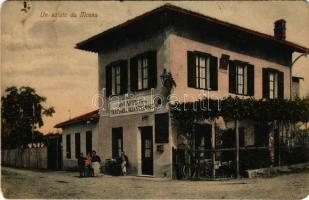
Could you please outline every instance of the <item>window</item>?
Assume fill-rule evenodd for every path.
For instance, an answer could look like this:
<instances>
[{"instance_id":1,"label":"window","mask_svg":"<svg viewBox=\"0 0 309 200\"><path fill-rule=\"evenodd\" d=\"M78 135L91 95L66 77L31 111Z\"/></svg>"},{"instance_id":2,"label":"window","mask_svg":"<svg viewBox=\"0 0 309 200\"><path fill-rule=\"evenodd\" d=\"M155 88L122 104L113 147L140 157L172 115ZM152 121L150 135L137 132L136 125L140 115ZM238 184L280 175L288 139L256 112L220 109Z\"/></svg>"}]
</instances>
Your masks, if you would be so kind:
<instances>
[{"instance_id":1,"label":"window","mask_svg":"<svg viewBox=\"0 0 309 200\"><path fill-rule=\"evenodd\" d=\"M119 60L121 61L117 61L113 62L106 66L106 94L107 96L114 95L119 95L127 93L128 81L128 72L127 61L125 60Z\"/></svg>"},{"instance_id":2,"label":"window","mask_svg":"<svg viewBox=\"0 0 309 200\"><path fill-rule=\"evenodd\" d=\"M131 91L138 91L151 89L156 87L157 80L157 76L156 51L150 51L143 53L136 56L130 59L130 79Z\"/></svg>"},{"instance_id":3,"label":"window","mask_svg":"<svg viewBox=\"0 0 309 200\"><path fill-rule=\"evenodd\" d=\"M121 86L120 79L121 81L120 72L120 65L114 65L116 66L112 66L112 95L115 95L120 94L121 90L120 91Z\"/></svg>"},{"instance_id":4,"label":"window","mask_svg":"<svg viewBox=\"0 0 309 200\"><path fill-rule=\"evenodd\" d=\"M66 135L66 158L69 159L71 158L71 139L70 135Z\"/></svg>"},{"instance_id":5,"label":"window","mask_svg":"<svg viewBox=\"0 0 309 200\"><path fill-rule=\"evenodd\" d=\"M148 89L148 58L146 57L140 57L142 58L138 58L138 90Z\"/></svg>"},{"instance_id":6,"label":"window","mask_svg":"<svg viewBox=\"0 0 309 200\"><path fill-rule=\"evenodd\" d=\"M151 158L152 156L152 140L150 139L145 139L145 147L144 152L145 150L144 154L145 158Z\"/></svg>"},{"instance_id":7,"label":"window","mask_svg":"<svg viewBox=\"0 0 309 200\"><path fill-rule=\"evenodd\" d=\"M198 52L193 52L189 51L187 52L188 66L188 87L190 87L200 89L206 89L217 90L218 86L218 74L217 72L218 62L217 58L210 55L210 54Z\"/></svg>"},{"instance_id":8,"label":"window","mask_svg":"<svg viewBox=\"0 0 309 200\"><path fill-rule=\"evenodd\" d=\"M121 155L122 150L123 152L123 130L120 126L120 128L112 128L112 157L115 158L119 158Z\"/></svg>"},{"instance_id":9,"label":"window","mask_svg":"<svg viewBox=\"0 0 309 200\"><path fill-rule=\"evenodd\" d=\"M274 72L270 72L269 75L269 98L272 99L278 98L278 73Z\"/></svg>"},{"instance_id":10,"label":"window","mask_svg":"<svg viewBox=\"0 0 309 200\"><path fill-rule=\"evenodd\" d=\"M283 72L281 72L277 70L269 68L264 68L263 71L263 98L275 99L279 98L283 98L284 94L284 88L283 86L284 82L283 78L284 76Z\"/></svg>"},{"instance_id":11,"label":"window","mask_svg":"<svg viewBox=\"0 0 309 200\"><path fill-rule=\"evenodd\" d=\"M232 93L242 95L254 96L254 66L250 64L240 61L230 61L229 68L229 92Z\"/></svg>"},{"instance_id":12,"label":"window","mask_svg":"<svg viewBox=\"0 0 309 200\"><path fill-rule=\"evenodd\" d=\"M246 95L247 93L247 66L245 65L237 65L236 70L237 77L236 75L237 82L236 80L237 84L236 89L237 90L236 92L237 94L241 94Z\"/></svg>"},{"instance_id":13,"label":"window","mask_svg":"<svg viewBox=\"0 0 309 200\"><path fill-rule=\"evenodd\" d=\"M75 133L75 157L78 158L79 158L81 152L80 149L80 133Z\"/></svg>"},{"instance_id":14,"label":"window","mask_svg":"<svg viewBox=\"0 0 309 200\"><path fill-rule=\"evenodd\" d=\"M91 153L92 151L92 131L87 131L86 134L86 153Z\"/></svg>"},{"instance_id":15,"label":"window","mask_svg":"<svg viewBox=\"0 0 309 200\"><path fill-rule=\"evenodd\" d=\"M209 70L210 60L208 56L203 56L197 55L195 56L196 76L196 88L204 89L208 89L210 84L209 83Z\"/></svg>"}]
</instances>

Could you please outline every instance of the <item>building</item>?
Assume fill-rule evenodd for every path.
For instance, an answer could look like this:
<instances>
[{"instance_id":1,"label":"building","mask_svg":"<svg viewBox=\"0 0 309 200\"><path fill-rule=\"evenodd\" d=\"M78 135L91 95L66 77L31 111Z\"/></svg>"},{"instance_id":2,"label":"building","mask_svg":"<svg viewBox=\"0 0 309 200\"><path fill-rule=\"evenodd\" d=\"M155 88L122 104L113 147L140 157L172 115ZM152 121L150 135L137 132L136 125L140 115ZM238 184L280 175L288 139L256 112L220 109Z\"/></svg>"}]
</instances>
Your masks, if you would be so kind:
<instances>
[{"instance_id":1,"label":"building","mask_svg":"<svg viewBox=\"0 0 309 200\"><path fill-rule=\"evenodd\" d=\"M77 168L77 159L81 152L85 155L93 150L98 149L98 134L99 130L98 125L99 116L98 109L94 111L90 112L73 118L55 125L55 128L62 128L62 154L63 162L62 164L64 169L72 169Z\"/></svg>"},{"instance_id":2,"label":"building","mask_svg":"<svg viewBox=\"0 0 309 200\"><path fill-rule=\"evenodd\" d=\"M285 30L286 22L282 19L275 22L274 36L267 35L168 4L167 4L105 31L77 44L77 49L98 53L99 63L99 92L106 98L102 101L98 125L94 127L98 132L96 136L98 154L104 158L117 158L123 150L128 157L130 165L129 173L135 175L147 175L159 177L173 177L173 150L179 148L179 139L176 131L173 127L169 110L165 105L167 96L172 95L180 102L195 101L206 95L219 99L231 95L243 98L254 97L258 99L265 98L291 98L292 77L290 64L293 52L303 53L308 52L307 48L301 46L285 40ZM243 145L248 146L257 143L266 144L255 136L255 125L251 122L241 122ZM213 125L206 122L196 127L197 141L197 146L204 146L211 145L209 139ZM64 145L70 137L66 133L74 133L74 130L64 130ZM233 122L223 125L233 129ZM168 87L174 85L165 81L176 82L176 87ZM74 156L73 150L68 156Z\"/></svg>"}]
</instances>

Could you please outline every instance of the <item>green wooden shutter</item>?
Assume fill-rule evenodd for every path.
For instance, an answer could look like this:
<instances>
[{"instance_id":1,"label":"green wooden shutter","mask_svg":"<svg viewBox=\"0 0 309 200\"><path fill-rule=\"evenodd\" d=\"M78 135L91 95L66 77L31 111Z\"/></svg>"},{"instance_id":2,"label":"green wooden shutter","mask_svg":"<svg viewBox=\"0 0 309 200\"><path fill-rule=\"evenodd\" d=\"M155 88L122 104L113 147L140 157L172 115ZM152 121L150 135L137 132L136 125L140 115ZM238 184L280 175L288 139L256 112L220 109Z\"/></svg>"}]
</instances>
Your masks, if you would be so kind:
<instances>
[{"instance_id":1,"label":"green wooden shutter","mask_svg":"<svg viewBox=\"0 0 309 200\"><path fill-rule=\"evenodd\" d=\"M252 96L254 96L254 66L250 64L248 64L247 67L247 95Z\"/></svg>"},{"instance_id":2,"label":"green wooden shutter","mask_svg":"<svg viewBox=\"0 0 309 200\"><path fill-rule=\"evenodd\" d=\"M210 80L210 86L211 90L218 90L218 58L213 56L210 56L210 78L209 76Z\"/></svg>"},{"instance_id":3,"label":"green wooden shutter","mask_svg":"<svg viewBox=\"0 0 309 200\"><path fill-rule=\"evenodd\" d=\"M128 86L128 65L127 67L128 63L127 60L122 60L120 64L120 73L121 81L120 79L121 88L120 93L123 94L127 93L128 89L127 90Z\"/></svg>"},{"instance_id":4,"label":"green wooden shutter","mask_svg":"<svg viewBox=\"0 0 309 200\"><path fill-rule=\"evenodd\" d=\"M106 86L105 84L106 90L106 96L109 97L111 95L112 91L112 64L111 66L110 64L106 66L105 69L105 74Z\"/></svg>"},{"instance_id":5,"label":"green wooden shutter","mask_svg":"<svg viewBox=\"0 0 309 200\"><path fill-rule=\"evenodd\" d=\"M262 72L263 88L262 87L263 91L263 98L269 98L269 70L265 68L263 68Z\"/></svg>"},{"instance_id":6,"label":"green wooden shutter","mask_svg":"<svg viewBox=\"0 0 309 200\"><path fill-rule=\"evenodd\" d=\"M187 53L187 79L188 87L196 88L196 73L195 58L195 54L193 52L189 51Z\"/></svg>"},{"instance_id":7,"label":"green wooden shutter","mask_svg":"<svg viewBox=\"0 0 309 200\"><path fill-rule=\"evenodd\" d=\"M232 93L236 93L236 66L234 61L230 61L229 64L229 92Z\"/></svg>"},{"instance_id":8,"label":"green wooden shutter","mask_svg":"<svg viewBox=\"0 0 309 200\"><path fill-rule=\"evenodd\" d=\"M137 91L138 87L137 89L138 83L138 70L137 72L138 68L137 57L134 57L130 59L130 87L131 91Z\"/></svg>"},{"instance_id":9,"label":"green wooden shutter","mask_svg":"<svg viewBox=\"0 0 309 200\"><path fill-rule=\"evenodd\" d=\"M156 51L151 51L147 53L148 61L148 88L155 88L157 84L157 60Z\"/></svg>"},{"instance_id":10,"label":"green wooden shutter","mask_svg":"<svg viewBox=\"0 0 309 200\"><path fill-rule=\"evenodd\" d=\"M169 115L170 114L166 113L155 114L155 142L158 143L168 143L169 141Z\"/></svg>"},{"instance_id":11,"label":"green wooden shutter","mask_svg":"<svg viewBox=\"0 0 309 200\"><path fill-rule=\"evenodd\" d=\"M278 72L278 98L282 98L283 100L284 96L284 73L279 71Z\"/></svg>"}]
</instances>

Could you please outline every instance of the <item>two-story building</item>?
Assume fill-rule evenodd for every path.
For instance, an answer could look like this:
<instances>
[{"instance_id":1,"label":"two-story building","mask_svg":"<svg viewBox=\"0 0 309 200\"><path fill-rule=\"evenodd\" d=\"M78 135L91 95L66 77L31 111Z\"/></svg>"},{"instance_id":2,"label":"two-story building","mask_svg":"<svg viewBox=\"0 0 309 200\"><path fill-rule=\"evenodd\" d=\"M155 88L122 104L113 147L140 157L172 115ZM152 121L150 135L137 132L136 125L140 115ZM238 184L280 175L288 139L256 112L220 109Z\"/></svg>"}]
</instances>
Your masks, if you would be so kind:
<instances>
[{"instance_id":1,"label":"two-story building","mask_svg":"<svg viewBox=\"0 0 309 200\"><path fill-rule=\"evenodd\" d=\"M285 32L286 22L282 20L275 21L274 36L268 35L232 24L175 6L167 4L105 31L77 44L76 48L87 51L98 53L98 59L99 93L105 97L101 104L97 137L97 153L104 158L119 157L123 150L127 156L130 164L129 173L135 175L147 175L159 177L165 176L172 177L172 150L178 146L177 132L173 127L166 101L163 97L171 94L176 101L195 101L209 94L213 98L220 98L237 95L243 98L253 97L258 99L263 98L291 98L292 75L290 66L293 52L308 52L307 48L301 46L285 40ZM244 143L248 145L254 143L253 128L245 122ZM164 77L169 71L176 85L168 94L163 86ZM202 135L201 143L206 143L211 128L204 126L200 131ZM63 142L65 145L67 136L63 135ZM227 122L226 126L234 126Z\"/></svg>"}]
</instances>

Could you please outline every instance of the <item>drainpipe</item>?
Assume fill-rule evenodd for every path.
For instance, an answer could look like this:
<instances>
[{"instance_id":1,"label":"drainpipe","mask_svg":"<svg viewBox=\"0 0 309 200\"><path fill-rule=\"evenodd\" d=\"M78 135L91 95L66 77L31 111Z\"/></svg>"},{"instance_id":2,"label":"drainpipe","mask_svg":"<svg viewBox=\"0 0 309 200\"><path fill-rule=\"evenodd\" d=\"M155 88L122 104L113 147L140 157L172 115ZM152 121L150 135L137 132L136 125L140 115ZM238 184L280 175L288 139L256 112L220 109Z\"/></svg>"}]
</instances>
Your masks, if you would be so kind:
<instances>
[{"instance_id":1,"label":"drainpipe","mask_svg":"<svg viewBox=\"0 0 309 200\"><path fill-rule=\"evenodd\" d=\"M239 167L239 121L237 120L235 121L236 141L236 175L237 179L240 178Z\"/></svg>"},{"instance_id":2,"label":"drainpipe","mask_svg":"<svg viewBox=\"0 0 309 200\"><path fill-rule=\"evenodd\" d=\"M212 151L212 176L214 180L215 178L215 157L216 153L215 148L215 120L212 120L212 135L211 139Z\"/></svg>"}]
</instances>

